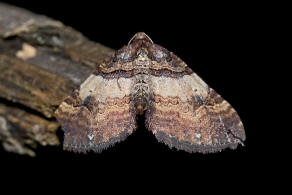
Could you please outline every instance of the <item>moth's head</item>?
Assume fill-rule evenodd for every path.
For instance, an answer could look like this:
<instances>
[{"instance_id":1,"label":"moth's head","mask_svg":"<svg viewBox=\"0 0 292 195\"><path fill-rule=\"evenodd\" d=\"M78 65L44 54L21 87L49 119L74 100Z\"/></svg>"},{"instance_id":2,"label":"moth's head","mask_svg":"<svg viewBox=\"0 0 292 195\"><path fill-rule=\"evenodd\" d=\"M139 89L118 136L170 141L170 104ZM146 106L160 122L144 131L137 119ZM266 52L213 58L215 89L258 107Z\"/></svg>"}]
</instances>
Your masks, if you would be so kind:
<instances>
[{"instance_id":1,"label":"moth's head","mask_svg":"<svg viewBox=\"0 0 292 195\"><path fill-rule=\"evenodd\" d=\"M128 46L131 44L143 43L146 44L153 44L153 42L149 36L143 32L139 32L135 34L131 39L128 44Z\"/></svg>"}]
</instances>

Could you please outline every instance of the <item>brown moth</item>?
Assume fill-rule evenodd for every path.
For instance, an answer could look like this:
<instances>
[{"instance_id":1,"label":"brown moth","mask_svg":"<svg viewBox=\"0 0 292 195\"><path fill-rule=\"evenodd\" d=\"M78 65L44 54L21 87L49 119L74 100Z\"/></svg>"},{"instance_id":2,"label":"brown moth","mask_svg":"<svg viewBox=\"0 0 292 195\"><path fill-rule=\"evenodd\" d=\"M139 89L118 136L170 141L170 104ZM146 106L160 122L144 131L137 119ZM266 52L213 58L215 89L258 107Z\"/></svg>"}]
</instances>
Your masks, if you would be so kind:
<instances>
[{"instance_id":1,"label":"brown moth","mask_svg":"<svg viewBox=\"0 0 292 195\"><path fill-rule=\"evenodd\" d=\"M94 72L60 105L55 114L65 133L64 138L64 149L79 152L86 152L92 150L96 152L100 152L112 145L123 140L136 129L136 115L146 114L146 126L156 137L160 141L172 147L189 152L200 152L204 153L221 151L226 148L234 149L245 140L245 133L243 125L237 113L230 104L212 89L178 57L173 53L155 43L144 33L140 32L134 35L129 44L116 52L111 58L100 64Z\"/></svg>"}]
</instances>

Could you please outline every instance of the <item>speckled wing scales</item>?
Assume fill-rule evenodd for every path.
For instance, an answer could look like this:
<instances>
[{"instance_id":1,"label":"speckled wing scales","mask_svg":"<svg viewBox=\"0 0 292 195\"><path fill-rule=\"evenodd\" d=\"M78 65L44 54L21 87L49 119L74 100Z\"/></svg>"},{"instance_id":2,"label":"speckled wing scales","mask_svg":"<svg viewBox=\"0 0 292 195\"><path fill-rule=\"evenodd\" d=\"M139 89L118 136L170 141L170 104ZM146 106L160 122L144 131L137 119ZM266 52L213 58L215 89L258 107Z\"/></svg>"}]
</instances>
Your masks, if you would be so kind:
<instances>
[{"instance_id":1,"label":"speckled wing scales","mask_svg":"<svg viewBox=\"0 0 292 195\"><path fill-rule=\"evenodd\" d=\"M143 114L146 110L146 126L154 133L158 140L172 147L190 152L216 152L226 148L235 148L245 140L245 134L243 126L239 117L235 110L186 65L179 57L153 42L145 33L140 32L135 35L128 44L116 52L112 57L100 64L94 73L60 105L56 112L56 117L61 124L65 133L64 144L64 149L80 152L85 152L91 150L99 152L115 143L124 139L136 129L136 115Z\"/></svg>"},{"instance_id":2,"label":"speckled wing scales","mask_svg":"<svg viewBox=\"0 0 292 195\"><path fill-rule=\"evenodd\" d=\"M131 108L130 97L130 90L133 84L132 78L115 78L107 79L100 75L95 71L88 79L84 81L79 90L75 90L71 96L69 97L61 104L56 112L56 116L62 127L65 133L64 138L64 149L79 152L86 152L90 150L97 152L99 152L117 142L124 140L128 135L132 133L136 126L135 118L135 114Z\"/></svg>"},{"instance_id":3,"label":"speckled wing scales","mask_svg":"<svg viewBox=\"0 0 292 195\"><path fill-rule=\"evenodd\" d=\"M182 61L172 53L170 53L171 58L167 61L165 60L158 63L154 60L155 74L151 74L151 79L152 97L149 108L146 114L146 123L148 127L155 135L158 140L172 147L190 152L201 152L203 153L216 152L228 147L234 149L245 140L245 134L243 125L238 115L231 105L212 89ZM158 66L163 63L165 66Z\"/></svg>"}]
</instances>

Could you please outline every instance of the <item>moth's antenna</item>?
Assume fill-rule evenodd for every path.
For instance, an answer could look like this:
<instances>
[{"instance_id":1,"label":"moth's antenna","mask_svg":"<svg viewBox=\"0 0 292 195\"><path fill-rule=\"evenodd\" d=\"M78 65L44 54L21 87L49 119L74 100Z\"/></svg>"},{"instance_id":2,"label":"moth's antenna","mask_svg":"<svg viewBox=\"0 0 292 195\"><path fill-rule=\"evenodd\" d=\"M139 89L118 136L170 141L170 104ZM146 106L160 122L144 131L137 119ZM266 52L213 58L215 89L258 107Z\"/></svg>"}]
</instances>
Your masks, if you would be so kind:
<instances>
[{"instance_id":1,"label":"moth's antenna","mask_svg":"<svg viewBox=\"0 0 292 195\"><path fill-rule=\"evenodd\" d=\"M139 39L140 40L144 39L149 40L153 45L153 42L149 36L143 32L139 32L137 33L132 37L128 43L127 47L128 46L129 46L134 39Z\"/></svg>"},{"instance_id":2,"label":"moth's antenna","mask_svg":"<svg viewBox=\"0 0 292 195\"><path fill-rule=\"evenodd\" d=\"M138 34L135 34L130 40L128 43L127 47L129 47L130 43L132 42L135 37L136 39L136 35Z\"/></svg>"}]
</instances>

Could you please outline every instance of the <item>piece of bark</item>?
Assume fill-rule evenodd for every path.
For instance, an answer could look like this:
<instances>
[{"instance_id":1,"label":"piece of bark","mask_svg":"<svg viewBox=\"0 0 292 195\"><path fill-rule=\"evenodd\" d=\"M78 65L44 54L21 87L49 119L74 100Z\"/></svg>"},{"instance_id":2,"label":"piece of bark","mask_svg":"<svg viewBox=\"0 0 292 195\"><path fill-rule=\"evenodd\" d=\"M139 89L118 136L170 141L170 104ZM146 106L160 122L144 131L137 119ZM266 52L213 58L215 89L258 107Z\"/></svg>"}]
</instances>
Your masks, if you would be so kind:
<instances>
[{"instance_id":1,"label":"piece of bark","mask_svg":"<svg viewBox=\"0 0 292 195\"><path fill-rule=\"evenodd\" d=\"M6 151L13 152L21 154L27 154L31 156L35 156L35 152L32 150L39 144L43 146L50 145L59 145L59 140L56 134L59 124L55 121L51 121L25 111L16 107L11 107L4 104L0 103L0 140L3 146Z\"/></svg>"},{"instance_id":2,"label":"piece of bark","mask_svg":"<svg viewBox=\"0 0 292 195\"><path fill-rule=\"evenodd\" d=\"M37 142L36 136L29 136L26 139L11 132L31 132L34 125L40 125L48 118L53 118L55 110L65 97L69 95L73 89L82 83L95 68L99 64L107 57L113 54L114 50L97 43L90 41L80 33L73 29L47 17L35 14L23 9L0 3L0 101L4 102L0 108L0 126L3 127L8 124L8 134L5 130L5 135L9 135L1 138L3 143L9 139L15 139L20 143L25 143L30 139L32 143ZM12 116L19 117L16 113L15 109L19 109L22 113L21 117L28 118L37 113L40 120L36 118L30 122L33 126L19 126L17 121L7 119ZM15 144L15 149L12 144L4 149L24 154L32 154L32 151L25 150L25 144ZM44 126L42 132L50 130ZM9 107L5 106L5 102L9 102ZM2 130L7 128L0 128L0 136ZM18 146L23 149L16 149Z\"/></svg>"}]
</instances>

